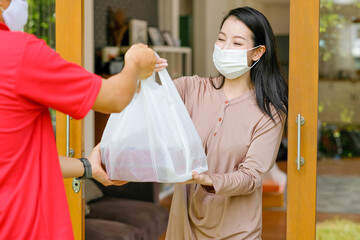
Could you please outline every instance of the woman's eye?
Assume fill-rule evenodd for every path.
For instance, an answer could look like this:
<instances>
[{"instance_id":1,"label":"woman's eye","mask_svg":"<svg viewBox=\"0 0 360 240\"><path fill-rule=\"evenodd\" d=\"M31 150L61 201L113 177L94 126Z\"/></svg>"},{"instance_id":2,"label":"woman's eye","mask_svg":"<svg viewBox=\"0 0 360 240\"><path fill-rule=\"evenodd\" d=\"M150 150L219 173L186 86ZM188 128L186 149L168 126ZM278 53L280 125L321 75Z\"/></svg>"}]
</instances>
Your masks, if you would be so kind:
<instances>
[{"instance_id":1,"label":"woman's eye","mask_svg":"<svg viewBox=\"0 0 360 240\"><path fill-rule=\"evenodd\" d=\"M226 41L224 39L220 38L218 38L218 41Z\"/></svg>"},{"instance_id":2,"label":"woman's eye","mask_svg":"<svg viewBox=\"0 0 360 240\"><path fill-rule=\"evenodd\" d=\"M234 43L234 45L241 46L243 44L239 43Z\"/></svg>"}]
</instances>

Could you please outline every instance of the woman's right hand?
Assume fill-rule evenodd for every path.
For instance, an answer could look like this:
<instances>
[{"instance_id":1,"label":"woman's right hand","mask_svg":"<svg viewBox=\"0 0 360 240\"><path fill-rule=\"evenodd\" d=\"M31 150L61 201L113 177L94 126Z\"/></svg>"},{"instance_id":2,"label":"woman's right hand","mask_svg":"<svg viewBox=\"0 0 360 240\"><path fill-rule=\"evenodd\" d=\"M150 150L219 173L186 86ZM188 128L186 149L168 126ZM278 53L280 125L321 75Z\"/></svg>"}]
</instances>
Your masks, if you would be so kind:
<instances>
[{"instance_id":1,"label":"woman's right hand","mask_svg":"<svg viewBox=\"0 0 360 240\"><path fill-rule=\"evenodd\" d=\"M161 58L157 56L156 59L156 63L154 71L157 72L159 72L166 68L168 65L167 60L163 58Z\"/></svg>"},{"instance_id":2,"label":"woman's right hand","mask_svg":"<svg viewBox=\"0 0 360 240\"><path fill-rule=\"evenodd\" d=\"M136 45L132 45L125 55L125 65L130 64L134 66L137 69L138 73L138 79L143 80L141 79L145 79L149 77L153 74L155 68L156 60L155 54L153 50L146 45L142 44L134 44Z\"/></svg>"}]
</instances>

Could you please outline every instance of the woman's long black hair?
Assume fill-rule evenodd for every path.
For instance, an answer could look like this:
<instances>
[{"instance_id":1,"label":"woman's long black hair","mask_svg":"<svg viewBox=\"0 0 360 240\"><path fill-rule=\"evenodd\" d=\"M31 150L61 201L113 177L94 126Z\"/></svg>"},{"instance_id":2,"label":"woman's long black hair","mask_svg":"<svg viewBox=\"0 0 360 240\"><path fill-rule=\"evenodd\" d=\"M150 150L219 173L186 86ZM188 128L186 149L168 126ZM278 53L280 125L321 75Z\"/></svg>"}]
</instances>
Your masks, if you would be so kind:
<instances>
[{"instance_id":1,"label":"woman's long black hair","mask_svg":"<svg viewBox=\"0 0 360 240\"><path fill-rule=\"evenodd\" d=\"M270 104L273 105L277 113L282 112L287 115L288 111L288 89L287 84L282 75L280 69L277 57L275 38L271 27L268 21L264 15L255 9L248 7L241 7L229 11L229 12L224 18L221 24L221 28L226 20L230 17L233 16L244 23L252 32L252 37L254 42L254 46L263 45L266 47L266 51L260 59L258 63L252 68L250 73L251 79L255 87L257 106L273 120L274 120L273 115L271 111ZM217 88L213 85L216 89L220 89L224 83L224 77L223 81L219 88Z\"/></svg>"}]
</instances>

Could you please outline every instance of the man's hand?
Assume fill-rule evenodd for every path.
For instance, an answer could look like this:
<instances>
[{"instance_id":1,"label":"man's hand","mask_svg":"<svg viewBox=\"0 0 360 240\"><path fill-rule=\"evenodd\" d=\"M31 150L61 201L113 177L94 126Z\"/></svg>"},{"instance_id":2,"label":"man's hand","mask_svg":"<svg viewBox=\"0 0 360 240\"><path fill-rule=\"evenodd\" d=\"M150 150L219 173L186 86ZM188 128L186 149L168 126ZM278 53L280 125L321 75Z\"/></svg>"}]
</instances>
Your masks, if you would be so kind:
<instances>
[{"instance_id":1,"label":"man's hand","mask_svg":"<svg viewBox=\"0 0 360 240\"><path fill-rule=\"evenodd\" d=\"M92 151L88 157L87 157L91 164L92 170L92 178L96 180L105 186L112 185L116 185L120 186L125 184L129 182L123 181L113 181L108 178L108 176L101 163L101 154L99 144L98 144Z\"/></svg>"},{"instance_id":2,"label":"man's hand","mask_svg":"<svg viewBox=\"0 0 360 240\"><path fill-rule=\"evenodd\" d=\"M139 80L145 79L149 77L153 74L155 68L156 60L155 54L153 50L147 46L143 44L134 44L136 45L132 45L125 55L125 65L129 64L130 65L134 66L138 73L138 79L141 79Z\"/></svg>"}]
</instances>

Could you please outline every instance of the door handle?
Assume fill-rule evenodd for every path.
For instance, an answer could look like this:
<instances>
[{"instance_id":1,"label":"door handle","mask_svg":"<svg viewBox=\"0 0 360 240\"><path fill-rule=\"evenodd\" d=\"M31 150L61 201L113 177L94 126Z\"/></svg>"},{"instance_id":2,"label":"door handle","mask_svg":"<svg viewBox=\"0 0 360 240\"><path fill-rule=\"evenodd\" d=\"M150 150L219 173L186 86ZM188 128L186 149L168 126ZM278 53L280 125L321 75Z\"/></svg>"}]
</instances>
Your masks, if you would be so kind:
<instances>
[{"instance_id":1,"label":"door handle","mask_svg":"<svg viewBox=\"0 0 360 240\"><path fill-rule=\"evenodd\" d=\"M301 166L303 166L305 162L305 160L301 155L300 151L301 147L301 126L305 124L305 120L304 117L301 116L301 114L298 114L296 119L297 129L297 156L296 160L297 170L300 170Z\"/></svg>"},{"instance_id":2,"label":"door handle","mask_svg":"<svg viewBox=\"0 0 360 240\"><path fill-rule=\"evenodd\" d=\"M74 155L74 150L70 148L70 117L71 116L67 115L66 124L66 156L69 157L73 157ZM81 183L79 182L81 181L76 178L73 178L72 185L73 191L76 193L78 193L80 190Z\"/></svg>"},{"instance_id":3,"label":"door handle","mask_svg":"<svg viewBox=\"0 0 360 240\"><path fill-rule=\"evenodd\" d=\"M70 117L71 116L67 115L66 122L66 156L69 157L70 157Z\"/></svg>"}]
</instances>

